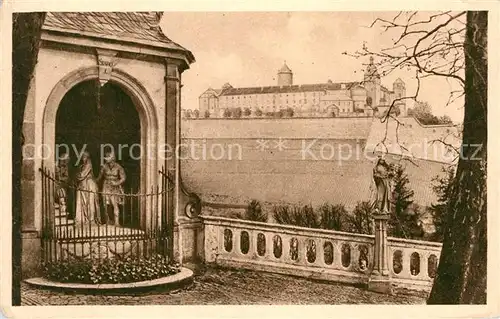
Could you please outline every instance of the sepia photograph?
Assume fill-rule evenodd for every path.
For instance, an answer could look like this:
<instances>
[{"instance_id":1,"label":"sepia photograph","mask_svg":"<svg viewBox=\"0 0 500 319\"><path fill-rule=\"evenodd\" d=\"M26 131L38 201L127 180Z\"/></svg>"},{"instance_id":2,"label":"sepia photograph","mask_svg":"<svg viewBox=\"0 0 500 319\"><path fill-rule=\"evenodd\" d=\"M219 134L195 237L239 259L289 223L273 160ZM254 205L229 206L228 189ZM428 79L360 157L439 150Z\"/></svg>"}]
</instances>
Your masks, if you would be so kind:
<instances>
[{"instance_id":1,"label":"sepia photograph","mask_svg":"<svg viewBox=\"0 0 500 319\"><path fill-rule=\"evenodd\" d=\"M493 27L489 10L383 11L162 11L48 11L12 12L12 172L12 219L11 306L307 305L486 305L490 299L488 266L489 234L487 206L488 148L488 29Z\"/></svg>"}]
</instances>

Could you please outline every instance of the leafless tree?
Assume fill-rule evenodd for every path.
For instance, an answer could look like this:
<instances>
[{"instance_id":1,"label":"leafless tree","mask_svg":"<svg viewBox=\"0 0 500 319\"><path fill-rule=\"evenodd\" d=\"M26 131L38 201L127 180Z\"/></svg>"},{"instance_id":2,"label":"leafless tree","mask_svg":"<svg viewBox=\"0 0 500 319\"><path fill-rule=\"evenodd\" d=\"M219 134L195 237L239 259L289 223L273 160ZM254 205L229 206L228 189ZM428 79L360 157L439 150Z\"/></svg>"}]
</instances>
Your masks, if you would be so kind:
<instances>
[{"instance_id":1,"label":"leafless tree","mask_svg":"<svg viewBox=\"0 0 500 319\"><path fill-rule=\"evenodd\" d=\"M403 125L391 112L399 100L418 98L422 78L430 77L442 77L457 83L459 88L450 92L448 104L463 96L464 102L464 117L462 131L462 145L459 151L458 165L449 207L447 209L447 221L438 271L428 302L430 304L441 304L486 303L487 234L486 189L487 149L487 12L452 12L448 11L429 14L414 12L400 12L391 19L378 18L368 27L377 28L394 36L392 46L376 50L370 50L365 43L360 51L346 54L356 57L373 56L378 58L377 67L381 76L388 75L398 69L404 69L416 75L417 87L413 94L395 99L390 106L389 111L381 120L386 122L393 121Z\"/></svg>"}]
</instances>

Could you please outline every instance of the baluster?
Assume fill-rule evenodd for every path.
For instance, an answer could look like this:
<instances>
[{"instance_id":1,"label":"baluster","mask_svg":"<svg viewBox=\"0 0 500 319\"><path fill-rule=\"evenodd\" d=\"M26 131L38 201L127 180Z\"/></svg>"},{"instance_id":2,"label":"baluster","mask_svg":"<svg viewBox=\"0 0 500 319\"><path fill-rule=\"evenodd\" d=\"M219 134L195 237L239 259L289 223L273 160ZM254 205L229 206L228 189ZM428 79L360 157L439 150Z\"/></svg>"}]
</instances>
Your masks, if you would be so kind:
<instances>
[{"instance_id":1,"label":"baluster","mask_svg":"<svg viewBox=\"0 0 500 319\"><path fill-rule=\"evenodd\" d=\"M412 278L411 273L410 267L410 263L411 251L406 249L401 249L402 253L402 270L399 275L402 277L407 278Z\"/></svg>"},{"instance_id":2,"label":"baluster","mask_svg":"<svg viewBox=\"0 0 500 319\"><path fill-rule=\"evenodd\" d=\"M359 250L359 244L357 243L353 243L355 244L350 244L349 243L351 252L350 253L350 261L349 270L352 271L357 271L359 268L359 259L360 255Z\"/></svg>"},{"instance_id":3,"label":"baluster","mask_svg":"<svg viewBox=\"0 0 500 319\"><path fill-rule=\"evenodd\" d=\"M266 246L266 251L264 257L269 260L273 260L274 259L273 242L274 233L270 233L266 232L264 234L266 242L265 248Z\"/></svg>"},{"instance_id":4,"label":"baluster","mask_svg":"<svg viewBox=\"0 0 500 319\"><path fill-rule=\"evenodd\" d=\"M290 243L291 237L285 234L281 235L278 235L281 237L282 243L282 255L280 259L280 261L281 261L285 263L291 263L292 261L290 257Z\"/></svg>"},{"instance_id":5,"label":"baluster","mask_svg":"<svg viewBox=\"0 0 500 319\"><path fill-rule=\"evenodd\" d=\"M420 257L420 272L418 276L418 277L423 279L425 280L429 280L431 279L428 274L428 258L431 255L425 252L418 252Z\"/></svg>"},{"instance_id":6,"label":"baluster","mask_svg":"<svg viewBox=\"0 0 500 319\"><path fill-rule=\"evenodd\" d=\"M255 230L248 230L249 240L249 250L248 254L247 254L249 258L254 258L257 256L256 241L257 241L256 234L254 231Z\"/></svg>"},{"instance_id":7,"label":"baluster","mask_svg":"<svg viewBox=\"0 0 500 319\"><path fill-rule=\"evenodd\" d=\"M340 241L336 240L332 242L333 246L334 255L334 259L332 265L335 268L339 269L343 269L342 260L342 253L341 248L343 243Z\"/></svg>"},{"instance_id":8,"label":"baluster","mask_svg":"<svg viewBox=\"0 0 500 319\"><path fill-rule=\"evenodd\" d=\"M326 267L327 266L324 260L324 248L325 240L322 238L318 238L316 241L316 259L314 263L314 264L322 267Z\"/></svg>"},{"instance_id":9,"label":"baluster","mask_svg":"<svg viewBox=\"0 0 500 319\"><path fill-rule=\"evenodd\" d=\"M297 237L298 243L298 264L300 264L306 266L307 266L308 262L307 261L307 243L306 245L307 238L305 237L299 236Z\"/></svg>"},{"instance_id":10,"label":"baluster","mask_svg":"<svg viewBox=\"0 0 500 319\"><path fill-rule=\"evenodd\" d=\"M235 230L231 229L233 238L233 247L232 254L237 256L239 257L243 255L241 252L241 236L242 230L237 228Z\"/></svg>"},{"instance_id":11,"label":"baluster","mask_svg":"<svg viewBox=\"0 0 500 319\"><path fill-rule=\"evenodd\" d=\"M396 275L394 271L394 253L395 249L390 246L388 246L388 267L390 275L392 276ZM372 245L369 251L369 269L371 270L373 269L373 265L374 253L373 247Z\"/></svg>"},{"instance_id":12,"label":"baluster","mask_svg":"<svg viewBox=\"0 0 500 319\"><path fill-rule=\"evenodd\" d=\"M373 244L369 244L367 245L368 249L368 253L367 258L368 259L367 264L368 269L370 269L370 272L373 268L374 252L374 246ZM389 271L393 273L393 254L392 250L388 245L388 265Z\"/></svg>"},{"instance_id":13,"label":"baluster","mask_svg":"<svg viewBox=\"0 0 500 319\"><path fill-rule=\"evenodd\" d=\"M214 224L214 229L217 233L219 238L218 240L219 246L218 251L221 255L224 251L225 253L224 232L224 227L217 225L216 227Z\"/></svg>"}]
</instances>

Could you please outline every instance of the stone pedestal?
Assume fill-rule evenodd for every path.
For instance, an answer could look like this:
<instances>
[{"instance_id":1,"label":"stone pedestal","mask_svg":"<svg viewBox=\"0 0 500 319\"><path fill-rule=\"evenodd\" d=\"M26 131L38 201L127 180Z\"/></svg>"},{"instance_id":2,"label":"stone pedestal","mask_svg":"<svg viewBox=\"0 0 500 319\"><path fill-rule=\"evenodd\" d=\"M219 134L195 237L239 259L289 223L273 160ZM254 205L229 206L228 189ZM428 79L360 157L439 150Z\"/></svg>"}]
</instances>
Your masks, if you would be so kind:
<instances>
[{"instance_id":1,"label":"stone pedestal","mask_svg":"<svg viewBox=\"0 0 500 319\"><path fill-rule=\"evenodd\" d=\"M373 269L368 282L368 289L372 291L389 294L392 294L392 287L388 265L388 255L387 232L387 222L390 217L390 215L386 212L381 213L377 212L373 215L375 227L375 237L374 258Z\"/></svg>"}]
</instances>

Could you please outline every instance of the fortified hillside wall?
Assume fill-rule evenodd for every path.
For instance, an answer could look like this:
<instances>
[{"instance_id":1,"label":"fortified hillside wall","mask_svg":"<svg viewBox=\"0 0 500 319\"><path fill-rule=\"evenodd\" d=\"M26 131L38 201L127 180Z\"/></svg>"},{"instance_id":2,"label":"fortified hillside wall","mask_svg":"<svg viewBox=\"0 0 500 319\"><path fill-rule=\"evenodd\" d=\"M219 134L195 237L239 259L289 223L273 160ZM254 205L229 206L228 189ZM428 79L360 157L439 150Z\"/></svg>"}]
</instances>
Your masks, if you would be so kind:
<instances>
[{"instance_id":1,"label":"fortified hillside wall","mask_svg":"<svg viewBox=\"0 0 500 319\"><path fill-rule=\"evenodd\" d=\"M186 120L182 122L182 141L185 145L182 151L181 171L183 180L188 189L197 193L204 197L209 194L215 194L231 197L240 202L253 198L259 201L320 204L324 202L345 204L349 208L353 208L358 201L370 199L373 187L372 170L376 157L367 145L381 135L378 131L384 127L371 118L318 118L314 119L214 119ZM435 196L430 186L432 178L439 174L444 163L413 158L411 162L403 161L406 166L412 188L415 192L416 202L422 205L429 205L435 201ZM397 161L399 156L388 156L389 161Z\"/></svg>"}]
</instances>

